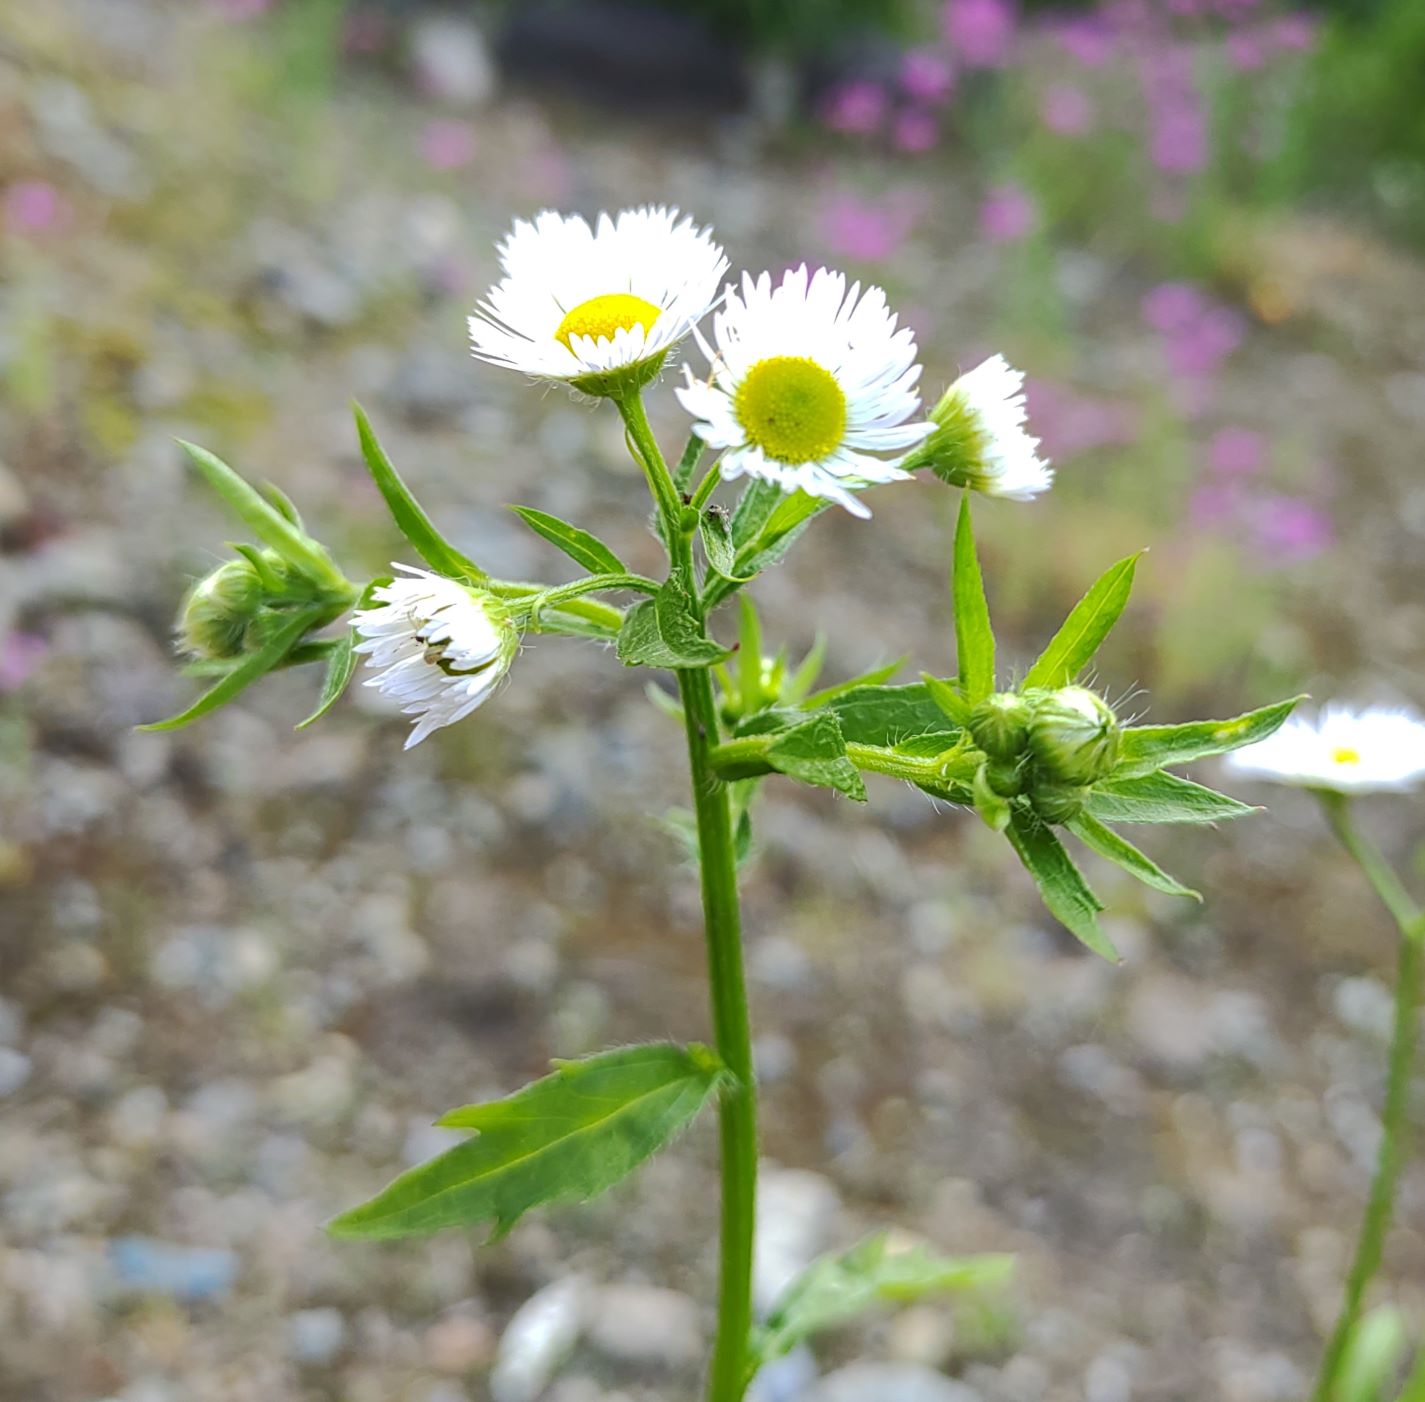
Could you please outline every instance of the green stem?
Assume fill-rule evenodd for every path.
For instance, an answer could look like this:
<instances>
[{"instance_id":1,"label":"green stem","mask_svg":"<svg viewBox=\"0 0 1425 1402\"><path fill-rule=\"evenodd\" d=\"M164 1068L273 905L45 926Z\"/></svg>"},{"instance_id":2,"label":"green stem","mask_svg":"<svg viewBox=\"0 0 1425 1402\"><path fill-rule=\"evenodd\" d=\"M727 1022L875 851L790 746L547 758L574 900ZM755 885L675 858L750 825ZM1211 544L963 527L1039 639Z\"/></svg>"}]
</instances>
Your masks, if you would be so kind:
<instances>
[{"instance_id":1,"label":"green stem","mask_svg":"<svg viewBox=\"0 0 1425 1402\"><path fill-rule=\"evenodd\" d=\"M677 677L683 704L697 825L713 1019L718 1052L737 1080L720 1102L722 1181L721 1261L717 1335L708 1383L707 1402L741 1402L748 1383L748 1356L752 1319L751 1278L754 1233L757 1153L756 1102L749 1017L744 976L733 830L727 789L712 767L711 752L718 735L715 699L708 670L679 670Z\"/></svg>"},{"instance_id":2,"label":"green stem","mask_svg":"<svg viewBox=\"0 0 1425 1402\"><path fill-rule=\"evenodd\" d=\"M622 417L636 451L635 456L644 471L664 524L665 533L670 546L681 533L679 524L682 512L681 498L651 429L641 394L637 392L614 401Z\"/></svg>"},{"instance_id":3,"label":"green stem","mask_svg":"<svg viewBox=\"0 0 1425 1402\"><path fill-rule=\"evenodd\" d=\"M607 629L610 637L616 637L623 621L623 612L616 607L596 600L581 598L564 601L554 606L556 610L585 620ZM549 586L524 582L489 580L483 586L498 597L515 601L522 601L547 592Z\"/></svg>"},{"instance_id":4,"label":"green stem","mask_svg":"<svg viewBox=\"0 0 1425 1402\"><path fill-rule=\"evenodd\" d=\"M1321 794L1322 803L1333 831L1358 864L1399 926L1401 937L1396 979L1393 1025L1380 1143L1374 1175L1345 1288L1341 1310L1326 1349L1311 1402L1334 1402L1340 1370L1361 1315L1367 1288L1380 1266L1393 1210L1398 1181L1409 1151L1409 1087L1417 1043L1422 957L1425 952L1425 924L1421 912L1378 851L1355 828L1347 799L1339 795Z\"/></svg>"},{"instance_id":5,"label":"green stem","mask_svg":"<svg viewBox=\"0 0 1425 1402\"><path fill-rule=\"evenodd\" d=\"M980 760L973 752L967 752L966 759L905 755L884 747L847 741L845 754L858 769L933 787L946 787L969 782ZM716 746L711 756L714 769L725 780L756 777L776 771L767 756L778 738L775 733L730 739Z\"/></svg>"},{"instance_id":6,"label":"green stem","mask_svg":"<svg viewBox=\"0 0 1425 1402\"><path fill-rule=\"evenodd\" d=\"M689 505L692 510L700 513L714 493L721 480L720 462L715 461L704 476L689 501Z\"/></svg>"}]
</instances>

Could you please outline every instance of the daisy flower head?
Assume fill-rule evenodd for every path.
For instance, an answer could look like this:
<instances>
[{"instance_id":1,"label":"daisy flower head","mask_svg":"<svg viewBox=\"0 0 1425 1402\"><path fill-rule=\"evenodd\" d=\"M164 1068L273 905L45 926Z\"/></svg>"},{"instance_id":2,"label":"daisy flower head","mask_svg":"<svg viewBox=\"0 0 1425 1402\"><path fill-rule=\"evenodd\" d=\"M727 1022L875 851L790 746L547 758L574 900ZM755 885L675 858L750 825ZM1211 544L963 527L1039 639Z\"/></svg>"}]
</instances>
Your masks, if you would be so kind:
<instances>
[{"instance_id":1,"label":"daisy flower head","mask_svg":"<svg viewBox=\"0 0 1425 1402\"><path fill-rule=\"evenodd\" d=\"M745 475L840 504L859 518L871 515L853 489L907 478L898 461L931 429L928 423L914 422L920 403L916 387L921 372L912 331L898 327L881 288L848 284L842 273L821 268L812 274L805 265L786 272L775 286L769 273L743 276L740 290L730 286L713 320L713 346L699 340L712 365L707 381L698 381L685 369L687 381L676 393L695 421L694 431L713 450L722 450L721 474L726 480Z\"/></svg>"},{"instance_id":2,"label":"daisy flower head","mask_svg":"<svg viewBox=\"0 0 1425 1402\"><path fill-rule=\"evenodd\" d=\"M468 321L475 356L541 378L565 382L590 395L617 396L633 392L655 378L668 352L711 307L728 264L720 245L675 209L649 207L599 215L592 227L582 216L543 211L531 221L518 220L499 248L504 279L493 287Z\"/></svg>"},{"instance_id":3,"label":"daisy flower head","mask_svg":"<svg viewBox=\"0 0 1425 1402\"><path fill-rule=\"evenodd\" d=\"M1298 786L1350 794L1409 790L1425 778L1425 721L1401 708L1371 707L1357 712L1343 706L1326 706L1315 721L1292 717L1272 736L1229 755L1229 766L1242 774Z\"/></svg>"},{"instance_id":4,"label":"daisy flower head","mask_svg":"<svg viewBox=\"0 0 1425 1402\"><path fill-rule=\"evenodd\" d=\"M935 427L909 467L927 467L948 484L969 488L993 496L1027 501L1051 487L1054 473L1047 461L1038 456L1039 441L1024 430L1027 417L1022 373L1011 366L1002 355L996 355L957 378L931 412Z\"/></svg>"},{"instance_id":5,"label":"daisy flower head","mask_svg":"<svg viewBox=\"0 0 1425 1402\"><path fill-rule=\"evenodd\" d=\"M353 625L362 639L355 647L375 674L365 682L398 703L405 714L418 717L404 747L410 749L437 729L460 721L483 703L508 671L519 637L498 599L450 579L421 569L396 564L401 574L373 591L374 606L354 613Z\"/></svg>"}]
</instances>

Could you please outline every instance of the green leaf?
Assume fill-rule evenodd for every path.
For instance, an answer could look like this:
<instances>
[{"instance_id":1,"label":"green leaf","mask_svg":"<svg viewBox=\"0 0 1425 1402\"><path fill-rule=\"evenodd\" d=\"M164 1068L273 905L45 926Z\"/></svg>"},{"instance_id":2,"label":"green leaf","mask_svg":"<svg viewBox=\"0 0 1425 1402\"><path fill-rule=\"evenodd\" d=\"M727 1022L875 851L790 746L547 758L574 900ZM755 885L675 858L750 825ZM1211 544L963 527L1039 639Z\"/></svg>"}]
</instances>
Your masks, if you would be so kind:
<instances>
[{"instance_id":1,"label":"green leaf","mask_svg":"<svg viewBox=\"0 0 1425 1402\"><path fill-rule=\"evenodd\" d=\"M923 682L899 686L861 685L831 699L825 704L836 713L846 741L892 747L917 736L946 730L946 716Z\"/></svg>"},{"instance_id":2,"label":"green leaf","mask_svg":"<svg viewBox=\"0 0 1425 1402\"><path fill-rule=\"evenodd\" d=\"M1003 832L1011 820L1012 812L1009 800L994 791L988 783L987 763L981 763L976 770L972 783L972 790L975 808L979 816L992 831Z\"/></svg>"},{"instance_id":3,"label":"green leaf","mask_svg":"<svg viewBox=\"0 0 1425 1402\"><path fill-rule=\"evenodd\" d=\"M1092 658L1122 613L1131 591L1139 553L1115 563L1093 586L1071 612L1063 625L1025 677L1022 687L1059 688L1072 682Z\"/></svg>"},{"instance_id":4,"label":"green leaf","mask_svg":"<svg viewBox=\"0 0 1425 1402\"><path fill-rule=\"evenodd\" d=\"M767 761L781 773L808 784L831 788L858 801L866 801L866 792L859 772L846 756L845 743L836 715L829 711L823 711L805 722L779 734L767 752Z\"/></svg>"},{"instance_id":5,"label":"green leaf","mask_svg":"<svg viewBox=\"0 0 1425 1402\"><path fill-rule=\"evenodd\" d=\"M893 754L924 758L939 756L966 743L965 731L947 730L933 731L910 737L893 747Z\"/></svg>"},{"instance_id":6,"label":"green leaf","mask_svg":"<svg viewBox=\"0 0 1425 1402\"><path fill-rule=\"evenodd\" d=\"M378 1239L428 1233L445 1228L491 1224L493 1239L504 1235L527 1210L557 1201L586 1200L608 1189L669 1143L730 1078L714 1054L705 1047L657 1044L616 1049L576 1062L555 1062L556 1071L502 1100L453 1110L436 1122L443 1127L476 1131L476 1137L401 1175L372 1200L333 1219L327 1229L337 1237Z\"/></svg>"},{"instance_id":7,"label":"green leaf","mask_svg":"<svg viewBox=\"0 0 1425 1402\"><path fill-rule=\"evenodd\" d=\"M1252 711L1227 721L1205 721L1179 725L1128 727L1122 733L1118 764L1114 772L1115 779L1145 775L1163 768L1219 755L1266 738L1277 730L1305 696L1298 697Z\"/></svg>"},{"instance_id":8,"label":"green leaf","mask_svg":"<svg viewBox=\"0 0 1425 1402\"><path fill-rule=\"evenodd\" d=\"M797 704L808 700L810 692L820 675L826 658L827 642L825 634L818 631L811 648L783 687L781 694L783 700L790 704Z\"/></svg>"},{"instance_id":9,"label":"green leaf","mask_svg":"<svg viewBox=\"0 0 1425 1402\"><path fill-rule=\"evenodd\" d=\"M139 730L162 732L182 728L228 703L259 678L278 667L297 643L329 613L325 606L313 606L294 611L259 649L248 655L187 709L165 720L140 726Z\"/></svg>"},{"instance_id":10,"label":"green leaf","mask_svg":"<svg viewBox=\"0 0 1425 1402\"><path fill-rule=\"evenodd\" d=\"M1016 807L1005 833L1021 861L1035 881L1049 912L1092 951L1111 961L1118 962L1118 953L1099 926L1096 916L1104 907L1087 883L1052 829L1026 808Z\"/></svg>"},{"instance_id":11,"label":"green leaf","mask_svg":"<svg viewBox=\"0 0 1425 1402\"><path fill-rule=\"evenodd\" d=\"M1354 1328L1341 1361L1331 1402L1385 1402L1387 1386L1394 1381L1410 1346L1409 1333L1404 1316L1397 1308L1388 1305L1378 1307L1359 1320ZM1400 1402L1409 1402L1408 1393L1401 1393Z\"/></svg>"},{"instance_id":12,"label":"green leaf","mask_svg":"<svg viewBox=\"0 0 1425 1402\"><path fill-rule=\"evenodd\" d=\"M667 580L653 599L645 600L629 610L618 638L617 651L620 660L631 666L639 665L673 669L708 666L728 656L728 651L708 637L694 610L692 597L680 573L675 573Z\"/></svg>"},{"instance_id":13,"label":"green leaf","mask_svg":"<svg viewBox=\"0 0 1425 1402\"><path fill-rule=\"evenodd\" d=\"M686 493L691 485L693 477L705 451L705 443L695 432L689 436L683 452L673 471L674 484L679 493Z\"/></svg>"},{"instance_id":14,"label":"green leaf","mask_svg":"<svg viewBox=\"0 0 1425 1402\"><path fill-rule=\"evenodd\" d=\"M534 531L559 549L592 574L627 574L629 568L610 548L590 533L548 513L530 507L510 506L511 510Z\"/></svg>"},{"instance_id":15,"label":"green leaf","mask_svg":"<svg viewBox=\"0 0 1425 1402\"><path fill-rule=\"evenodd\" d=\"M739 584L782 560L811 519L827 508L828 502L799 491L785 495L775 488L775 498L770 500L755 489L767 485L758 483L748 488L734 513L732 524L732 539L737 548L735 579L720 575L707 583L704 593L705 603L711 608L733 592ZM752 502L745 514L742 508Z\"/></svg>"},{"instance_id":16,"label":"green leaf","mask_svg":"<svg viewBox=\"0 0 1425 1402\"><path fill-rule=\"evenodd\" d=\"M333 640L325 655L327 667L321 694L316 709L294 727L299 730L307 728L325 715L345 691L356 669L358 658L355 648L359 640L359 634L353 625L338 639ZM355 606L358 610L370 607L376 590L391 583L392 576L383 576L369 582L363 590Z\"/></svg>"},{"instance_id":17,"label":"green leaf","mask_svg":"<svg viewBox=\"0 0 1425 1402\"><path fill-rule=\"evenodd\" d=\"M371 475L382 495L398 528L417 552L433 570L446 576L480 582L489 577L475 563L452 545L440 534L399 475L382 448L362 407L358 404L352 404L362 453Z\"/></svg>"},{"instance_id":18,"label":"green leaf","mask_svg":"<svg viewBox=\"0 0 1425 1402\"><path fill-rule=\"evenodd\" d=\"M1101 821L1112 823L1210 823L1244 816L1257 810L1226 795L1166 772L1156 773L1127 779L1111 778L1093 787L1086 800L1086 811Z\"/></svg>"},{"instance_id":19,"label":"green leaf","mask_svg":"<svg viewBox=\"0 0 1425 1402\"><path fill-rule=\"evenodd\" d=\"M736 583L743 583L752 578L751 574L738 573L736 548L732 540L730 524L726 513L715 507L703 511L699 518L699 532L705 554L709 564L718 574Z\"/></svg>"},{"instance_id":20,"label":"green leaf","mask_svg":"<svg viewBox=\"0 0 1425 1402\"><path fill-rule=\"evenodd\" d=\"M1200 893L1181 884L1125 839L1105 826L1086 811L1068 824L1069 830L1099 855L1115 863L1146 885L1169 895L1181 896L1202 901Z\"/></svg>"},{"instance_id":21,"label":"green leaf","mask_svg":"<svg viewBox=\"0 0 1425 1402\"><path fill-rule=\"evenodd\" d=\"M969 493L962 498L954 546L952 586L959 680L965 700L972 705L991 696L995 682L995 643L973 533Z\"/></svg>"},{"instance_id":22,"label":"green leaf","mask_svg":"<svg viewBox=\"0 0 1425 1402\"><path fill-rule=\"evenodd\" d=\"M816 709L858 688L869 686L878 686L886 682L904 667L906 659L903 655L889 663L878 666L854 677L824 688L803 698L801 704L807 709Z\"/></svg>"},{"instance_id":23,"label":"green leaf","mask_svg":"<svg viewBox=\"0 0 1425 1402\"><path fill-rule=\"evenodd\" d=\"M280 508L264 497L216 455L192 443L179 439L179 445L210 487L259 539L280 553L285 558L320 576L333 577L337 572L325 549L306 535L286 514L286 508ZM278 499L287 501L279 492Z\"/></svg>"},{"instance_id":24,"label":"green leaf","mask_svg":"<svg viewBox=\"0 0 1425 1402\"><path fill-rule=\"evenodd\" d=\"M743 713L750 714L763 709L762 676L762 634L760 620L753 601L745 595L739 600L739 640L737 658L738 687Z\"/></svg>"},{"instance_id":25,"label":"green leaf","mask_svg":"<svg viewBox=\"0 0 1425 1402\"><path fill-rule=\"evenodd\" d=\"M753 479L748 484L739 499L732 518L731 531L734 544L739 550L748 545L758 536L785 495L781 488L772 483Z\"/></svg>"},{"instance_id":26,"label":"green leaf","mask_svg":"<svg viewBox=\"0 0 1425 1402\"><path fill-rule=\"evenodd\" d=\"M261 493L274 508L297 530L305 534L305 527L299 512L291 498L276 484L264 481L261 485Z\"/></svg>"},{"instance_id":27,"label":"green leaf","mask_svg":"<svg viewBox=\"0 0 1425 1402\"><path fill-rule=\"evenodd\" d=\"M928 673L921 673L921 680L935 704L952 720L963 728L968 722L971 706L958 688L958 679L951 680L937 678Z\"/></svg>"},{"instance_id":28,"label":"green leaf","mask_svg":"<svg viewBox=\"0 0 1425 1402\"><path fill-rule=\"evenodd\" d=\"M867 1238L847 1252L818 1259L789 1286L751 1342L754 1369L784 1355L813 1334L842 1325L881 1303L908 1304L931 1295L962 1291L981 1291L1001 1286L1013 1269L1013 1258L1005 1254L955 1258L937 1257L921 1245L905 1251L891 1251L886 1233Z\"/></svg>"}]
</instances>

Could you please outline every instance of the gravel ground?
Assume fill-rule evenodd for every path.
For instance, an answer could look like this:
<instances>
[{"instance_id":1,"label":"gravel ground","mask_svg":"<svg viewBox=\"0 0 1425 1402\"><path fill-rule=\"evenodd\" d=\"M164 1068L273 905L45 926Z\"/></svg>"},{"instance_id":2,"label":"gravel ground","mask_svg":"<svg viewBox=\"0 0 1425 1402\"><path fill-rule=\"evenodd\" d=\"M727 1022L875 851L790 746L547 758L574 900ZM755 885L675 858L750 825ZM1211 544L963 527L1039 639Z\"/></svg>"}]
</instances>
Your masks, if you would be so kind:
<instances>
[{"instance_id":1,"label":"gravel ground","mask_svg":"<svg viewBox=\"0 0 1425 1402\"><path fill-rule=\"evenodd\" d=\"M636 1038L706 1036L696 893L656 815L682 800L679 738L610 655L566 640L533 639L499 698L472 722L404 755L402 724L357 693L316 731L292 734L316 682L286 673L200 727L173 737L132 732L189 694L169 660L168 623L184 578L213 558L227 529L186 478L171 436L201 436L249 473L278 479L357 573L396 548L356 456L345 401L359 395L434 515L497 574L553 577L561 562L499 508L523 501L588 524L639 568L656 568L641 492L613 419L466 360L462 306L493 272L492 240L515 209L669 200L713 215L730 248L773 266L809 250L822 158L769 145L753 121L619 120L476 86L445 101L477 105L474 164L453 178L409 159L436 100L360 71L293 129L291 159L274 160L241 49L190 8L121 0L0 11L0 175L56 170L72 203L63 239L11 243L1 300L10 388L0 407L0 622L43 645L0 701L0 1391L5 1402L390 1402L680 1402L695 1397L714 1284L715 1146L710 1122L598 1203L534 1216L490 1249L454 1235L385 1247L329 1243L319 1224L446 1140L429 1122L444 1107L512 1089L559 1056ZM1333 1308L1375 1141L1392 938L1304 804L1288 797L1238 831L1159 836L1148 845L1209 898L1189 911L1100 874L1123 967L1087 957L1047 918L1004 847L971 819L883 781L866 809L786 785L768 790L746 893L751 985L765 1098L764 1295L811 1254L888 1225L947 1251L1013 1251L1021 1264L1007 1305L974 1313L927 1305L828 1338L765 1378L759 1402L1297 1402ZM1231 395L1333 446L1346 477L1342 548L1287 599L1262 654L1309 657L1304 679L1324 693L1373 680L1406 687L1421 663L1419 428L1425 273L1367 239L1303 223L1259 255L1296 281L1307 330L1254 331ZM946 664L948 496L909 488L876 493L873 527L832 516L758 589L772 627L802 645L829 626L833 675L899 652ZM973 241L967 178L951 167L936 198L943 213L895 269L937 377L991 333L996 252ZM1137 275L1081 253L1097 342L1090 379L1141 356ZM1010 648L1021 656L1126 529L1108 519L1091 541L1033 539L1064 571L1063 587L1015 608ZM1382 1297L1425 1313L1425 1172L1408 1173ZM1104 660L1123 682L1154 679L1151 606ZM1010 569L1026 516L985 511L993 566ZM1389 800L1373 815L1397 855L1421 837L1419 813ZM1232 708L1267 699L1205 681L1192 701ZM1088 519L1092 490L1070 487L1057 529ZM654 412L671 437L681 429L666 386ZM1170 522L1150 536L1172 564Z\"/></svg>"}]
</instances>

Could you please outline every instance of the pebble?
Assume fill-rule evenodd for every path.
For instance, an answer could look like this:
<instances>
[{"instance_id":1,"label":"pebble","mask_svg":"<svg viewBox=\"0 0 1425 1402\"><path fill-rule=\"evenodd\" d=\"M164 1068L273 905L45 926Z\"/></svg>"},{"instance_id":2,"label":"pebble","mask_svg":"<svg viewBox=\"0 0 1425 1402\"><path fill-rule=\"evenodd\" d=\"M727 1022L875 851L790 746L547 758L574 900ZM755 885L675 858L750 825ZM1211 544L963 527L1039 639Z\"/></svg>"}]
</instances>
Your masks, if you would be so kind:
<instances>
[{"instance_id":1,"label":"pebble","mask_svg":"<svg viewBox=\"0 0 1425 1402\"><path fill-rule=\"evenodd\" d=\"M589 1343L613 1361L637 1367L652 1367L671 1371L695 1367L704 1354L704 1340L699 1308L693 1300L673 1290L644 1285L616 1284L600 1287L588 1301L586 1332Z\"/></svg>"},{"instance_id":2,"label":"pebble","mask_svg":"<svg viewBox=\"0 0 1425 1402\"><path fill-rule=\"evenodd\" d=\"M840 1197L830 1180L812 1171L764 1167L759 1178L758 1216L759 1228L755 1245L754 1270L754 1294L760 1308L769 1310L789 1284L813 1259L831 1246L840 1212Z\"/></svg>"},{"instance_id":3,"label":"pebble","mask_svg":"<svg viewBox=\"0 0 1425 1402\"><path fill-rule=\"evenodd\" d=\"M117 1238L109 1244L109 1258L118 1283L138 1292L168 1295L186 1303L223 1295L230 1289L237 1274L238 1259L235 1253L227 1249L186 1246L140 1236Z\"/></svg>"},{"instance_id":4,"label":"pebble","mask_svg":"<svg viewBox=\"0 0 1425 1402\"><path fill-rule=\"evenodd\" d=\"M11 1095L20 1090L28 1081L33 1070L31 1058L22 1052L6 1047L0 1047L0 1098Z\"/></svg>"},{"instance_id":5,"label":"pebble","mask_svg":"<svg viewBox=\"0 0 1425 1402\"><path fill-rule=\"evenodd\" d=\"M344 1347L347 1336L346 1320L341 1311L330 1306L300 1310L291 1316L288 1325L289 1352L295 1361L303 1365L324 1366L331 1363Z\"/></svg>"},{"instance_id":6,"label":"pebble","mask_svg":"<svg viewBox=\"0 0 1425 1402\"><path fill-rule=\"evenodd\" d=\"M573 1349L583 1328L590 1288L584 1277L566 1276L539 1290L514 1314L501 1337L489 1382L492 1402L535 1402Z\"/></svg>"},{"instance_id":7,"label":"pebble","mask_svg":"<svg viewBox=\"0 0 1425 1402\"><path fill-rule=\"evenodd\" d=\"M917 1364L901 1363L857 1362L826 1376L806 1395L804 1402L946 1402L982 1402L981 1394L964 1384Z\"/></svg>"}]
</instances>

